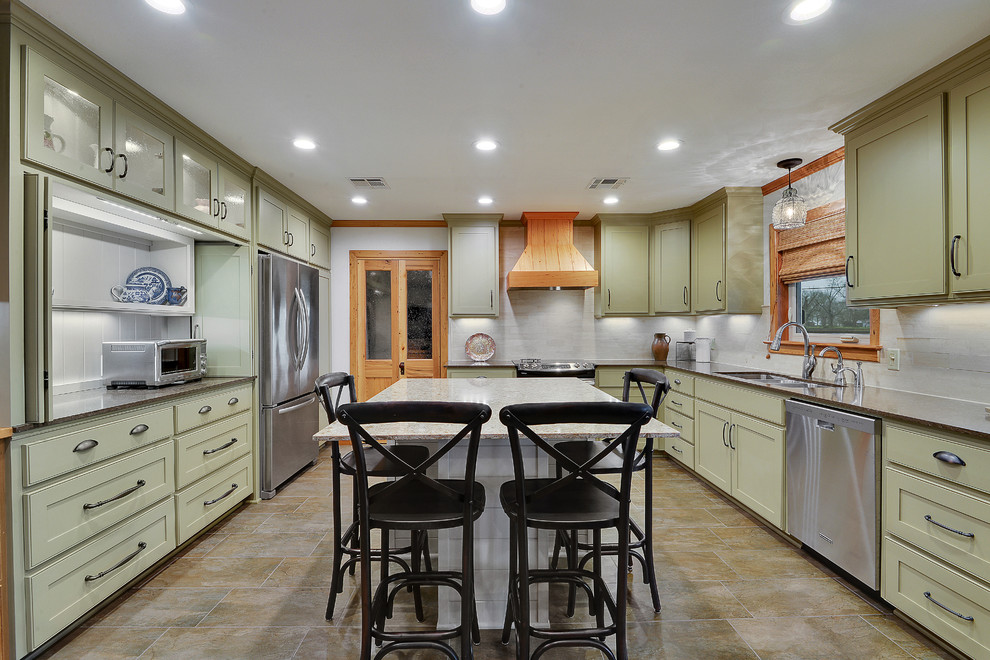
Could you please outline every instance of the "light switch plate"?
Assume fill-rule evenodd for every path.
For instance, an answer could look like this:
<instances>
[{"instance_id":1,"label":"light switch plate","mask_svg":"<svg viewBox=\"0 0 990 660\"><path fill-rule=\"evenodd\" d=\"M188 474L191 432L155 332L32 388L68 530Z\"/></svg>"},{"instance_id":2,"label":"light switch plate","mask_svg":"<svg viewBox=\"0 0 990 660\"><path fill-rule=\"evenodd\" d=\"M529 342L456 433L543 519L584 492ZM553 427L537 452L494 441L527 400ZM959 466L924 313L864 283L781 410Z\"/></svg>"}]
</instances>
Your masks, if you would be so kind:
<instances>
[{"instance_id":1,"label":"light switch plate","mask_svg":"<svg viewBox=\"0 0 990 660\"><path fill-rule=\"evenodd\" d=\"M900 369L900 349L887 349L887 369L896 371Z\"/></svg>"}]
</instances>

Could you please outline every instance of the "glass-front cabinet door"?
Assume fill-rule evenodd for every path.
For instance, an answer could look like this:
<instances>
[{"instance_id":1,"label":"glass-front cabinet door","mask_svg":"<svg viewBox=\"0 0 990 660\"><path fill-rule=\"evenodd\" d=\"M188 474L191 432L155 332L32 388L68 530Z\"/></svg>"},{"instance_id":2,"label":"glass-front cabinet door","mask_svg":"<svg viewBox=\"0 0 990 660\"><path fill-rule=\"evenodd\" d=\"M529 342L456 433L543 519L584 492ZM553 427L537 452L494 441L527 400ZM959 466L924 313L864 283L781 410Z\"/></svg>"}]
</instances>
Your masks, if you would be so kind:
<instances>
[{"instance_id":1,"label":"glass-front cabinet door","mask_svg":"<svg viewBox=\"0 0 990 660\"><path fill-rule=\"evenodd\" d=\"M116 160L113 141L113 102L111 98L44 58L27 47L23 48L25 73L23 156L29 160L106 187L113 187L112 174Z\"/></svg>"},{"instance_id":2,"label":"glass-front cabinet door","mask_svg":"<svg viewBox=\"0 0 990 660\"><path fill-rule=\"evenodd\" d=\"M115 104L115 165L112 173L115 189L126 194L164 209L172 210L174 206L173 181L173 136L157 126L139 117L121 105Z\"/></svg>"},{"instance_id":3,"label":"glass-front cabinet door","mask_svg":"<svg viewBox=\"0 0 990 660\"><path fill-rule=\"evenodd\" d=\"M205 225L216 227L220 213L218 194L218 166L217 159L195 149L176 139L175 170L175 204L177 212Z\"/></svg>"},{"instance_id":4,"label":"glass-front cabinet door","mask_svg":"<svg viewBox=\"0 0 990 660\"><path fill-rule=\"evenodd\" d=\"M249 180L220 165L219 170L219 199L220 213L218 217L219 223L218 227L225 232L235 235L246 240L250 240L252 232L251 227L251 188Z\"/></svg>"}]
</instances>

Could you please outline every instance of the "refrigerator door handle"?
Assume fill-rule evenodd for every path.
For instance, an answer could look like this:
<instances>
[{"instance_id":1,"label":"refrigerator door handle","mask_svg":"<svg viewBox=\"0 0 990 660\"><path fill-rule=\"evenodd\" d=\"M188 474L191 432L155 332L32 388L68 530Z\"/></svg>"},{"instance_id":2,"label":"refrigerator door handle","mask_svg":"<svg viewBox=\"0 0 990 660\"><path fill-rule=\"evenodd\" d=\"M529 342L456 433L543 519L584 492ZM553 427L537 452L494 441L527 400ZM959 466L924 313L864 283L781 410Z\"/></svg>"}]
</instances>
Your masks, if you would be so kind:
<instances>
[{"instance_id":1,"label":"refrigerator door handle","mask_svg":"<svg viewBox=\"0 0 990 660\"><path fill-rule=\"evenodd\" d=\"M299 369L302 370L309 353L309 345L310 339L309 335L310 315L310 310L304 294L302 290L297 288L297 293L299 300L299 307L302 318L302 327L303 337L299 347L299 360L298 358Z\"/></svg>"},{"instance_id":2,"label":"refrigerator door handle","mask_svg":"<svg viewBox=\"0 0 990 660\"><path fill-rule=\"evenodd\" d=\"M278 415L286 414L304 407L311 405L316 399L315 391L304 398L300 403L289 407L280 408L276 411Z\"/></svg>"}]
</instances>

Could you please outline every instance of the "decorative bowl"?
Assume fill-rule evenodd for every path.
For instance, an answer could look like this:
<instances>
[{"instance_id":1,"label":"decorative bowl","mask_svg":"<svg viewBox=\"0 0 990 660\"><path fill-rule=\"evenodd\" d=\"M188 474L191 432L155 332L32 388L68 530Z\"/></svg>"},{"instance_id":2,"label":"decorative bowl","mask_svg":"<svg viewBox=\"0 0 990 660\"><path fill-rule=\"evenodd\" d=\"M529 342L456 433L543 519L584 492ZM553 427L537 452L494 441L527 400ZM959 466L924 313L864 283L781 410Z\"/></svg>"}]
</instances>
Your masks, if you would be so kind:
<instances>
[{"instance_id":1,"label":"decorative bowl","mask_svg":"<svg viewBox=\"0 0 990 660\"><path fill-rule=\"evenodd\" d=\"M466 340L465 347L465 351L468 357L475 361L483 362L491 358L495 352L495 343L492 337L484 333L477 333L472 335Z\"/></svg>"}]
</instances>

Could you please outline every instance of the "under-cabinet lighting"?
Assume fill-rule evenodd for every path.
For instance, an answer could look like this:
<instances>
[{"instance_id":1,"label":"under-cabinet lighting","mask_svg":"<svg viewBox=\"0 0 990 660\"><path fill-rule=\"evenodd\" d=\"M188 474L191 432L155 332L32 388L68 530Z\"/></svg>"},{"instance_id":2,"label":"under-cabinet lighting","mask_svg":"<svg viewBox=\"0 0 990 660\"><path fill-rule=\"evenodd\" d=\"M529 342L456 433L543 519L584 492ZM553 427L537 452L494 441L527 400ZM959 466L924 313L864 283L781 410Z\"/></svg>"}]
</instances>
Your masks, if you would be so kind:
<instances>
[{"instance_id":1,"label":"under-cabinet lighting","mask_svg":"<svg viewBox=\"0 0 990 660\"><path fill-rule=\"evenodd\" d=\"M293 145L297 148L303 150L311 150L315 149L317 145L314 141L308 138L303 137L299 137L293 140Z\"/></svg>"},{"instance_id":2,"label":"under-cabinet lighting","mask_svg":"<svg viewBox=\"0 0 990 660\"><path fill-rule=\"evenodd\" d=\"M130 207L115 203L100 197L96 197L102 202L107 205L124 211L131 215L135 215L149 219L158 221L194 234L203 235L203 232L191 228L184 225L181 225L174 221L158 216L142 212Z\"/></svg>"},{"instance_id":3,"label":"under-cabinet lighting","mask_svg":"<svg viewBox=\"0 0 990 660\"><path fill-rule=\"evenodd\" d=\"M367 203L368 200L364 197L360 196L356 196L351 198L352 203L359 205L363 205Z\"/></svg>"},{"instance_id":4,"label":"under-cabinet lighting","mask_svg":"<svg viewBox=\"0 0 990 660\"><path fill-rule=\"evenodd\" d=\"M146 3L153 8L166 14L177 15L184 13L186 9L182 0L145 0Z\"/></svg>"}]
</instances>

